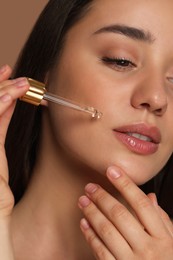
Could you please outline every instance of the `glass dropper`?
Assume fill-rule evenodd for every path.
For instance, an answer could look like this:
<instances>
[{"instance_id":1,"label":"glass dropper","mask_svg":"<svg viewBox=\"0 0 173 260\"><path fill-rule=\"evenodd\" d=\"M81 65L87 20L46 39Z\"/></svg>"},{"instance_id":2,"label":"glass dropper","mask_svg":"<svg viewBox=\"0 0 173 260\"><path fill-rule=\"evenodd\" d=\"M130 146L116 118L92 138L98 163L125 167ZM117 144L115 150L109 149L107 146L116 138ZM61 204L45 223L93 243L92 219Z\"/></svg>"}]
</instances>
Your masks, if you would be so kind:
<instances>
[{"instance_id":1,"label":"glass dropper","mask_svg":"<svg viewBox=\"0 0 173 260\"><path fill-rule=\"evenodd\" d=\"M99 119L102 117L102 113L100 112L95 108L88 106L83 106L73 102L73 101L63 98L53 94L46 91L45 84L44 84L41 82L34 80L30 78L27 78L28 81L30 86L29 90L26 93L21 99L22 100L29 103L36 105L40 105L43 99L49 101L53 102L57 104L65 106L79 111L84 112L91 114L92 118Z\"/></svg>"}]
</instances>

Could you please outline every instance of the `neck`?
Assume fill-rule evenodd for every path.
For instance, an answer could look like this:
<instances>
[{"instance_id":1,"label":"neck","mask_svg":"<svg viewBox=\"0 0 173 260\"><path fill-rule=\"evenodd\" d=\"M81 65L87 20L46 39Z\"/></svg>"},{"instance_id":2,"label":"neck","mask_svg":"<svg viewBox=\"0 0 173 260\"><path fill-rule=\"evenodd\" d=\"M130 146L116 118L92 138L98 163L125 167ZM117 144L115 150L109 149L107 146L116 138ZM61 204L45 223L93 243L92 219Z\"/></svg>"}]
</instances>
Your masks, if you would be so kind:
<instances>
[{"instance_id":1,"label":"neck","mask_svg":"<svg viewBox=\"0 0 173 260\"><path fill-rule=\"evenodd\" d=\"M114 188L111 185L106 179L106 177L89 169L73 160L69 159L68 155L63 153L61 149L56 145L53 147L54 140L51 140L50 134L48 139L44 138L44 146L40 145L37 161L28 188L20 202L16 205L13 215L13 226L14 244L16 252L17 259L26 259L27 252L29 252L29 259L32 260L38 259L42 260L47 259L57 259L61 256L62 260L68 259L81 260L94 259L91 252L84 239L79 227L79 223L82 215L77 205L78 199L84 192L84 188L87 183L92 182L97 183L111 193L115 192ZM30 252L33 252L33 258L31 257ZM21 247L24 250L21 252Z\"/></svg>"}]
</instances>

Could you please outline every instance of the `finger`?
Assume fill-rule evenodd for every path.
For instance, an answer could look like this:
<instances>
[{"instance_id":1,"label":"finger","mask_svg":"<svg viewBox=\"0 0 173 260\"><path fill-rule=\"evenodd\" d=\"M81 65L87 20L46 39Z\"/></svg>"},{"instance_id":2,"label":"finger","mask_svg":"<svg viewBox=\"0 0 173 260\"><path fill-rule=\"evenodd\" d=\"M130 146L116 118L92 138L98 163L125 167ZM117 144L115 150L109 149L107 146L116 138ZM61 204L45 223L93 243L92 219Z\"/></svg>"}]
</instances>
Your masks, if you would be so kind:
<instances>
[{"instance_id":1,"label":"finger","mask_svg":"<svg viewBox=\"0 0 173 260\"><path fill-rule=\"evenodd\" d=\"M153 193L151 193L147 195L150 199L158 212L159 213L161 217L163 222L167 228L173 238L173 225L171 220L166 212L159 206L157 202L157 198L155 194Z\"/></svg>"},{"instance_id":2,"label":"finger","mask_svg":"<svg viewBox=\"0 0 173 260\"><path fill-rule=\"evenodd\" d=\"M0 219L0 259L5 260L14 260L14 257L13 248L11 234L10 222L11 218L3 220Z\"/></svg>"},{"instance_id":3,"label":"finger","mask_svg":"<svg viewBox=\"0 0 173 260\"><path fill-rule=\"evenodd\" d=\"M155 206L156 210L158 209L158 204L156 195L154 193L151 193L147 194L148 197L154 206Z\"/></svg>"},{"instance_id":4,"label":"finger","mask_svg":"<svg viewBox=\"0 0 173 260\"><path fill-rule=\"evenodd\" d=\"M12 193L6 181L0 175L0 259L7 260L14 259L13 254L11 237L10 230L11 221L10 223L12 210L14 206L14 198Z\"/></svg>"},{"instance_id":5,"label":"finger","mask_svg":"<svg viewBox=\"0 0 173 260\"><path fill-rule=\"evenodd\" d=\"M0 91L0 115L2 115L12 103L15 100L21 96L27 91L29 86L28 82L26 78L20 78L14 81L10 81L8 86L2 87L2 83L0 86L1 86Z\"/></svg>"},{"instance_id":6,"label":"finger","mask_svg":"<svg viewBox=\"0 0 173 260\"><path fill-rule=\"evenodd\" d=\"M22 96L28 90L29 86L28 81L24 78L20 79L20 80L9 86L7 86L2 89L0 89L0 127L0 143L3 144L4 144L5 138L6 133L9 122L14 108L14 101L18 98ZM12 105L13 103L13 107ZM8 113L7 111L8 109Z\"/></svg>"},{"instance_id":7,"label":"finger","mask_svg":"<svg viewBox=\"0 0 173 260\"><path fill-rule=\"evenodd\" d=\"M117 229L113 225L104 215L94 204L88 197L84 196L82 196L79 200L79 206L81 210L82 210L85 217L88 221L92 227L93 229L99 237L104 243L105 245L115 258L122 259L126 257L128 258L132 253L132 251L129 245L122 236Z\"/></svg>"},{"instance_id":8,"label":"finger","mask_svg":"<svg viewBox=\"0 0 173 260\"><path fill-rule=\"evenodd\" d=\"M0 220L5 219L5 218L10 216L13 208L14 206L14 198L9 186L5 180L1 175L0 178Z\"/></svg>"},{"instance_id":9,"label":"finger","mask_svg":"<svg viewBox=\"0 0 173 260\"><path fill-rule=\"evenodd\" d=\"M151 236L155 236L157 238L165 237L168 233L166 228L157 211L153 205L148 197L144 193L122 170L117 167L113 166L115 167L109 167L107 171L107 176L112 183L115 187L121 194L129 204L135 212L139 220L144 227L145 229Z\"/></svg>"},{"instance_id":10,"label":"finger","mask_svg":"<svg viewBox=\"0 0 173 260\"><path fill-rule=\"evenodd\" d=\"M158 209L161 217L164 223L171 235L173 238L173 224L167 213L158 205Z\"/></svg>"},{"instance_id":11,"label":"finger","mask_svg":"<svg viewBox=\"0 0 173 260\"><path fill-rule=\"evenodd\" d=\"M168 215L158 204L156 195L154 193L150 193L147 195L148 197L151 201L159 214L160 215L163 222L173 238L173 225L171 220Z\"/></svg>"},{"instance_id":12,"label":"finger","mask_svg":"<svg viewBox=\"0 0 173 260\"><path fill-rule=\"evenodd\" d=\"M18 97L18 91L19 91L25 87L27 84L27 86L29 85L28 80L24 77L20 77L22 78L17 78L19 79L5 81L0 83L0 98L3 99L3 96L8 94L13 97L13 99L17 97Z\"/></svg>"},{"instance_id":13,"label":"finger","mask_svg":"<svg viewBox=\"0 0 173 260\"><path fill-rule=\"evenodd\" d=\"M8 183L9 178L8 173L8 167L6 158L6 154L4 146L5 138L9 123L14 109L14 104L12 104L3 115L3 117L0 117L0 156L1 160L0 169L0 173L6 181Z\"/></svg>"},{"instance_id":14,"label":"finger","mask_svg":"<svg viewBox=\"0 0 173 260\"><path fill-rule=\"evenodd\" d=\"M0 83L0 96L3 96L7 91L8 93L8 88L10 91L10 87L11 89L14 85L15 86L19 88L26 84L26 83L29 84L27 78L23 77L21 77L14 79L6 80Z\"/></svg>"},{"instance_id":15,"label":"finger","mask_svg":"<svg viewBox=\"0 0 173 260\"><path fill-rule=\"evenodd\" d=\"M94 231L91 227L86 219L82 219L80 223L80 227L83 233L86 240L90 246L96 259L100 260L107 259L111 260L115 260L115 258L106 247L103 242L102 242Z\"/></svg>"},{"instance_id":16,"label":"finger","mask_svg":"<svg viewBox=\"0 0 173 260\"><path fill-rule=\"evenodd\" d=\"M162 219L163 222L173 238L173 224L167 213L158 205L157 198L155 194L153 193L151 193L147 195L152 202L156 209L160 215Z\"/></svg>"},{"instance_id":17,"label":"finger","mask_svg":"<svg viewBox=\"0 0 173 260\"><path fill-rule=\"evenodd\" d=\"M5 65L1 67L0 70L0 82L1 82L9 78L12 72L12 69L7 65Z\"/></svg>"},{"instance_id":18,"label":"finger","mask_svg":"<svg viewBox=\"0 0 173 260\"><path fill-rule=\"evenodd\" d=\"M3 116L0 117L0 144L3 145L4 145L5 139L5 138L9 124L15 107L15 102L13 102L7 109L4 113Z\"/></svg>"},{"instance_id":19,"label":"finger","mask_svg":"<svg viewBox=\"0 0 173 260\"><path fill-rule=\"evenodd\" d=\"M86 193L89 197L101 211L113 224L122 235L128 243L133 249L140 249L142 244L138 241L143 241L150 238L146 232L145 232L143 227L142 226L136 218L130 213L128 209L124 206L115 198L108 193L102 188L98 185L91 183L85 187L85 189Z\"/></svg>"}]
</instances>

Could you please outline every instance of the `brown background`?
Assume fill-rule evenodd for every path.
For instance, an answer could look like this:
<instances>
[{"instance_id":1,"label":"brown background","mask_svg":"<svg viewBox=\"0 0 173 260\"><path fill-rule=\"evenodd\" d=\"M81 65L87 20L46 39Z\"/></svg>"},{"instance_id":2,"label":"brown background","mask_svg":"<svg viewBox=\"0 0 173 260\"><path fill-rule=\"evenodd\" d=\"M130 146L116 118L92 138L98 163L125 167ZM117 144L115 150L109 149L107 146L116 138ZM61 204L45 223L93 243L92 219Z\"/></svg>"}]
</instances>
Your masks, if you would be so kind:
<instances>
[{"instance_id":1,"label":"brown background","mask_svg":"<svg viewBox=\"0 0 173 260\"><path fill-rule=\"evenodd\" d=\"M49 0L1 0L0 7L0 66L4 64L8 64L13 67L20 50L22 47L28 35L38 16L48 1Z\"/></svg>"}]
</instances>

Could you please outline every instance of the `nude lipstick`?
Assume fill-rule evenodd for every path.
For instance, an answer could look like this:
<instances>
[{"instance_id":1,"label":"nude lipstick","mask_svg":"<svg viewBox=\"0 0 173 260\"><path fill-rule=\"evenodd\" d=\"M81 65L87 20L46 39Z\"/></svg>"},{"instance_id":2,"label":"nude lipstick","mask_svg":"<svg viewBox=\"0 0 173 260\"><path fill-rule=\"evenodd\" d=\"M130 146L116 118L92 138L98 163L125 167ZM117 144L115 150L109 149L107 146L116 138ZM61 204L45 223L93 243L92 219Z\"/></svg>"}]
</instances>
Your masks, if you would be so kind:
<instances>
[{"instance_id":1,"label":"nude lipstick","mask_svg":"<svg viewBox=\"0 0 173 260\"><path fill-rule=\"evenodd\" d=\"M159 130L157 127L148 125L143 123L138 123L140 124L135 124L124 126L114 129L113 130L114 136L131 151L138 154L145 155L149 155L154 153L157 152L158 148L159 148L159 144L161 141L161 135Z\"/></svg>"}]
</instances>

